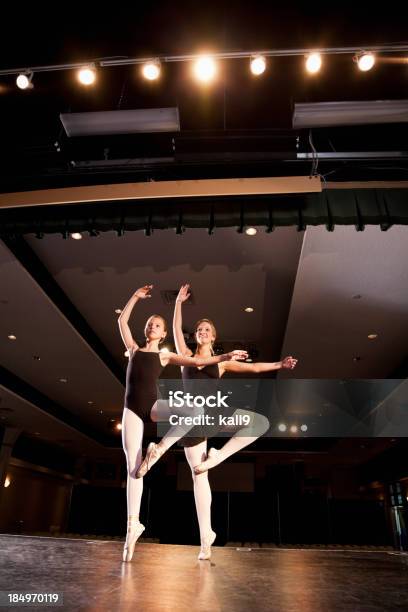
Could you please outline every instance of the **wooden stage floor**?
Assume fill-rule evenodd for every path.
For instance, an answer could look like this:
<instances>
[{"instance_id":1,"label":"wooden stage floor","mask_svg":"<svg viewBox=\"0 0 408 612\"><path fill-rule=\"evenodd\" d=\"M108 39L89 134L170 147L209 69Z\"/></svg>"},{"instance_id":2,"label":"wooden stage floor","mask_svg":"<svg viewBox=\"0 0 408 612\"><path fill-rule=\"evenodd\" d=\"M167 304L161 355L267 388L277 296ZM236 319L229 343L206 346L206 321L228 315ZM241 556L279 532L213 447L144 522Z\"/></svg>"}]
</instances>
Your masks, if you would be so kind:
<instances>
[{"instance_id":1,"label":"wooden stage floor","mask_svg":"<svg viewBox=\"0 0 408 612\"><path fill-rule=\"evenodd\" d=\"M174 612L178 611L233 612L271 611L294 612L381 612L395 610L408 610L408 554L382 551L266 548L248 550L214 546L212 561L197 561L198 547L142 543L137 544L132 562L127 565L121 561L123 543L99 540L84 540L0 534L0 592L63 593L63 607L47 607L43 605L34 609L102 611ZM0 607L0 610L29 610L30 607Z\"/></svg>"}]
</instances>

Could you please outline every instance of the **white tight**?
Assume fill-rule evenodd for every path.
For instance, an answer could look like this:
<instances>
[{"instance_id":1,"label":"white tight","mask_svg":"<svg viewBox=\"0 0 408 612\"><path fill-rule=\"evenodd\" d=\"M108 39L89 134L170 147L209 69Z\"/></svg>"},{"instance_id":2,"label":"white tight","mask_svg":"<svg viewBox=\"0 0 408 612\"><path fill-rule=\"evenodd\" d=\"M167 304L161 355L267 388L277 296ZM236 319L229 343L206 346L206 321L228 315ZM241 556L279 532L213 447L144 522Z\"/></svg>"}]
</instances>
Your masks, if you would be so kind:
<instances>
[{"instance_id":1,"label":"white tight","mask_svg":"<svg viewBox=\"0 0 408 612\"><path fill-rule=\"evenodd\" d=\"M205 538L211 530L211 504L212 498L210 485L207 472L197 475L194 473L193 468L206 459L207 451L207 442L205 441L191 447L185 447L185 454L192 472L195 503L201 539Z\"/></svg>"},{"instance_id":2,"label":"white tight","mask_svg":"<svg viewBox=\"0 0 408 612\"><path fill-rule=\"evenodd\" d=\"M122 441L127 463L127 505L128 517L132 516L138 522L143 490L143 478L136 478L136 473L142 461L142 445L144 426L143 421L135 413L128 409L124 408L122 420Z\"/></svg>"}]
</instances>

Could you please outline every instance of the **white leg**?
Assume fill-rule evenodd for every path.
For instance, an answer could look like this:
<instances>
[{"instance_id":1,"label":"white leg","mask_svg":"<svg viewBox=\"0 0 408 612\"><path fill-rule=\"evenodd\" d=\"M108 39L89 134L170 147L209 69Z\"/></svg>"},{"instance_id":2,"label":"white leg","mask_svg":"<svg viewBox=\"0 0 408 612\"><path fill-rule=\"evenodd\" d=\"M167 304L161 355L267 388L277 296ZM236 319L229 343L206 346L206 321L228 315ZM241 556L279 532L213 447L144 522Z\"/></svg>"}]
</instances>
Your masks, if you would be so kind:
<instances>
[{"instance_id":1,"label":"white leg","mask_svg":"<svg viewBox=\"0 0 408 612\"><path fill-rule=\"evenodd\" d=\"M142 442L144 425L141 419L134 413L126 408L124 408L122 423L122 441L127 463L127 508L128 516L126 540L123 552L123 561L128 562L132 560L134 550L136 542L144 530L144 526L140 522L139 518L142 494L143 490L143 479L136 479L136 472L140 464L142 456Z\"/></svg>"},{"instance_id":2,"label":"white leg","mask_svg":"<svg viewBox=\"0 0 408 612\"><path fill-rule=\"evenodd\" d=\"M229 439L224 446L203 462L195 466L195 473L200 474L224 461L224 460L255 441L265 433L270 428L270 422L265 416L249 411L237 409L234 413L234 417L238 415L247 415L251 416L251 421L249 425L240 428L235 432L234 436Z\"/></svg>"},{"instance_id":3,"label":"white leg","mask_svg":"<svg viewBox=\"0 0 408 612\"><path fill-rule=\"evenodd\" d=\"M124 407L122 422L122 441L127 463L127 502L128 516L136 517L139 521L139 517L143 488L143 480L136 478L136 473L142 461L142 445L144 426L143 421L132 411Z\"/></svg>"},{"instance_id":4,"label":"white leg","mask_svg":"<svg viewBox=\"0 0 408 612\"><path fill-rule=\"evenodd\" d=\"M211 504L212 498L210 485L207 472L202 474L196 475L193 468L204 460L207 454L207 442L205 441L191 447L185 447L185 454L190 467L192 471L194 494L196 509L200 532L200 537L202 538L212 531L211 526Z\"/></svg>"}]
</instances>

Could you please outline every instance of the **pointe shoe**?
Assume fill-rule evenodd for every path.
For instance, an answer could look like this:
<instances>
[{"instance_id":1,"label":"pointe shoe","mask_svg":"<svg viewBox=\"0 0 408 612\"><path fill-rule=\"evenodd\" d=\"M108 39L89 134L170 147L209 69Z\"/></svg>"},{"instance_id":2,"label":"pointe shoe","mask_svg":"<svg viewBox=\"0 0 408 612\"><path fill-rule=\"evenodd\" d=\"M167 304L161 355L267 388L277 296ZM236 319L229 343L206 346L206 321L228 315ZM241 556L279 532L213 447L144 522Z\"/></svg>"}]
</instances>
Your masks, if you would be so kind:
<instances>
[{"instance_id":1,"label":"pointe shoe","mask_svg":"<svg viewBox=\"0 0 408 612\"><path fill-rule=\"evenodd\" d=\"M159 445L153 442L148 445L145 457L139 468L136 473L136 478L144 477L149 470L157 461L162 455L166 451Z\"/></svg>"},{"instance_id":2,"label":"pointe shoe","mask_svg":"<svg viewBox=\"0 0 408 612\"><path fill-rule=\"evenodd\" d=\"M209 560L211 557L211 546L215 540L216 538L216 533L212 530L208 535L201 540L201 547L200 552L198 556L198 560Z\"/></svg>"},{"instance_id":3,"label":"pointe shoe","mask_svg":"<svg viewBox=\"0 0 408 612\"><path fill-rule=\"evenodd\" d=\"M210 448L208 452L206 460L193 468L196 475L203 473L218 464L217 459L218 449Z\"/></svg>"},{"instance_id":4,"label":"pointe shoe","mask_svg":"<svg viewBox=\"0 0 408 612\"><path fill-rule=\"evenodd\" d=\"M128 522L128 529L127 533L126 540L123 552L123 562L130 562L132 559L136 542L145 529L144 525L137 521L134 522L130 520Z\"/></svg>"}]
</instances>

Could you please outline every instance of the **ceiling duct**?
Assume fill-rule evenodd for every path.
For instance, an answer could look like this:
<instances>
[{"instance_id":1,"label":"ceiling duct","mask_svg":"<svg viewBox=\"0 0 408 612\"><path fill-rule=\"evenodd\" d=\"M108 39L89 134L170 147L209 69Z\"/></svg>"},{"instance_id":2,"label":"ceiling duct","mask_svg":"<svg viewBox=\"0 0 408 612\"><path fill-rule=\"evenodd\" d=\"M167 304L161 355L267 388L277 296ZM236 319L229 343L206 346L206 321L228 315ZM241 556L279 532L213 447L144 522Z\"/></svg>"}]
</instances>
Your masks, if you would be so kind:
<instances>
[{"instance_id":1,"label":"ceiling duct","mask_svg":"<svg viewBox=\"0 0 408 612\"><path fill-rule=\"evenodd\" d=\"M370 124L404 123L408 121L408 100L378 100L376 101L354 101L307 103L295 104L292 122L294 128L314 128L336 126L361 125Z\"/></svg>"},{"instance_id":2,"label":"ceiling duct","mask_svg":"<svg viewBox=\"0 0 408 612\"><path fill-rule=\"evenodd\" d=\"M60 114L60 119L68 137L111 135L142 133L173 132L180 132L179 112L177 107L170 107L167 108L105 111L98 112L66 113Z\"/></svg>"}]
</instances>

